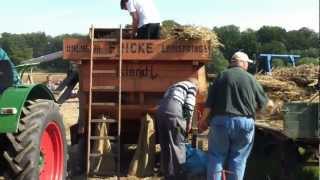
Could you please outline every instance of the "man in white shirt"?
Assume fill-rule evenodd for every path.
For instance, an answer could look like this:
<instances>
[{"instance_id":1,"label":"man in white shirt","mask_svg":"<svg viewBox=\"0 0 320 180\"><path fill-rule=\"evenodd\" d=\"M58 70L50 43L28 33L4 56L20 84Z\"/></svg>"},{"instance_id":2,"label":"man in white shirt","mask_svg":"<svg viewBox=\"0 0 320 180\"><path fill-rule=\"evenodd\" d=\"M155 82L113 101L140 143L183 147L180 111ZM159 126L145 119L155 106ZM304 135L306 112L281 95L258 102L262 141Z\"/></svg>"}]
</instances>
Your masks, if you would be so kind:
<instances>
[{"instance_id":1,"label":"man in white shirt","mask_svg":"<svg viewBox=\"0 0 320 180\"><path fill-rule=\"evenodd\" d=\"M121 5L121 9L126 10L128 10L132 18L132 22L133 34L136 35L137 33L137 38L142 39L159 39L160 37L160 19L159 14L153 2L153 0L121 0L120 5Z\"/></svg>"}]
</instances>

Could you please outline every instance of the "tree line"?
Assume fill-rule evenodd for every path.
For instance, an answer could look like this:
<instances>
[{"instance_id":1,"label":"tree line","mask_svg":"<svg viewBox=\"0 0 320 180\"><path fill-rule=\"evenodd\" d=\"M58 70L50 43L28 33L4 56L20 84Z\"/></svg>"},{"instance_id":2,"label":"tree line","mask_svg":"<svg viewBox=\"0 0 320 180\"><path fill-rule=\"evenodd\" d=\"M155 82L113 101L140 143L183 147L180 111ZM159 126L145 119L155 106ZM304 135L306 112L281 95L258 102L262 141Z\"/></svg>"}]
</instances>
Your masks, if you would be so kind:
<instances>
[{"instance_id":1,"label":"tree line","mask_svg":"<svg viewBox=\"0 0 320 180\"><path fill-rule=\"evenodd\" d=\"M213 29L217 34L221 42L225 46L215 51L213 58L217 61L211 66L211 70L215 71L219 71L226 66L226 59L230 59L234 52L238 50L244 51L249 55L251 59L257 60L262 59L258 55L264 53L271 54L291 54L300 55L301 57L297 64L313 63L311 64L319 64L319 33L315 32L309 28L303 27L297 30L286 31L284 28L276 26L264 26L257 30L248 29L241 32L239 27L234 25L227 25L229 26L215 27ZM273 59L273 66L286 66L288 62L278 59Z\"/></svg>"},{"instance_id":2,"label":"tree line","mask_svg":"<svg viewBox=\"0 0 320 180\"><path fill-rule=\"evenodd\" d=\"M241 32L239 27L235 25L226 25L228 26L214 27L212 29L217 35L223 46L213 51L213 60L208 66L208 70L212 72L218 72L222 70L227 66L228 62L234 52L240 50L245 52L253 59L258 59L260 53L287 54L296 54L302 56L300 62L305 63L318 63L319 59L319 33L305 27L303 27L298 30L287 31L283 28L278 26L264 26L257 30L249 29L242 31ZM2 33L0 37L0 47L4 49L15 64L18 65L24 60L62 50L63 44L63 39L67 37L85 37L85 35L75 34L66 34L53 37L42 32L36 32L34 33L18 34ZM68 66L68 62L60 60L40 66L44 69L50 71L65 71ZM167 20L162 23L163 26L182 26L178 23L171 20ZM282 60L276 65L286 65L280 63Z\"/></svg>"},{"instance_id":3,"label":"tree line","mask_svg":"<svg viewBox=\"0 0 320 180\"><path fill-rule=\"evenodd\" d=\"M70 37L85 37L84 35L76 34L66 34L53 37L49 35L47 35L43 32L34 32L36 33L16 34L6 33L2 33L0 37L0 48L3 48L8 54L8 55L15 65L19 65L20 63L24 61L32 58L41 56L55 52L63 50L63 39ZM69 66L69 62L61 59L56 60L49 63L41 64L39 68L43 70L55 72L66 72Z\"/></svg>"}]
</instances>

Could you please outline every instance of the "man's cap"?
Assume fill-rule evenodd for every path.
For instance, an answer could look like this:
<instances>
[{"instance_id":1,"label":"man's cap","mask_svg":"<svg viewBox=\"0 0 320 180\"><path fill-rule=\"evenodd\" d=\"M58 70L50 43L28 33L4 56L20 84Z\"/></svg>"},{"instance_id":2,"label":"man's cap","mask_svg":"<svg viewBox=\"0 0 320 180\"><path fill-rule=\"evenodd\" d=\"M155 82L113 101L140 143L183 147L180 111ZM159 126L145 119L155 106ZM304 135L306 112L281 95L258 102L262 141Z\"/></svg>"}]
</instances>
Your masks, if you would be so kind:
<instances>
[{"instance_id":1,"label":"man's cap","mask_svg":"<svg viewBox=\"0 0 320 180\"><path fill-rule=\"evenodd\" d=\"M251 63L253 63L253 60L249 59L248 55L246 53L239 51L237 52L232 56L231 61L238 61L236 60L241 61L245 61Z\"/></svg>"}]
</instances>

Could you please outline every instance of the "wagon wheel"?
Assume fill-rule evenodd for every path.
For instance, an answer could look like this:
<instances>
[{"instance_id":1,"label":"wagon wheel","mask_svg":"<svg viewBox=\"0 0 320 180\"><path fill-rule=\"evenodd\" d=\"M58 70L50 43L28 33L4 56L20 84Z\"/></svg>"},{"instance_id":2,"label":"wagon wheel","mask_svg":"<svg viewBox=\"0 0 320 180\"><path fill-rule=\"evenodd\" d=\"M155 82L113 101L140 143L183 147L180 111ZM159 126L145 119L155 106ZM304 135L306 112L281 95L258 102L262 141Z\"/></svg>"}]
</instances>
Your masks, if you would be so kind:
<instances>
[{"instance_id":1,"label":"wagon wheel","mask_svg":"<svg viewBox=\"0 0 320 180\"><path fill-rule=\"evenodd\" d=\"M52 101L46 100L37 100L35 101L28 101L23 109L17 133L7 133L7 138L9 146L5 148L3 155L4 158L7 162L7 167L5 171L5 176L9 179L28 180L32 179L49 180L62 180L66 178L67 172L67 148L64 127L62 123L62 116L60 115L58 106Z\"/></svg>"}]
</instances>

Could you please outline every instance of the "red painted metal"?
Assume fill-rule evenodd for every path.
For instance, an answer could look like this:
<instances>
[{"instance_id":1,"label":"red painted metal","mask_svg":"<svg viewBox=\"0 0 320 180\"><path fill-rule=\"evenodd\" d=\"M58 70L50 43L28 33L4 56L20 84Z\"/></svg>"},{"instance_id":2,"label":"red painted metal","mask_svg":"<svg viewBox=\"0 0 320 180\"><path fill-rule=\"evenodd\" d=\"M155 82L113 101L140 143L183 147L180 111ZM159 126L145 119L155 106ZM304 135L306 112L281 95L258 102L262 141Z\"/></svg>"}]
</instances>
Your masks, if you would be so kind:
<instances>
[{"instance_id":1,"label":"red painted metal","mask_svg":"<svg viewBox=\"0 0 320 180\"><path fill-rule=\"evenodd\" d=\"M48 124L41 138L40 147L41 154L43 157L43 163L41 168L40 169L39 179L42 180L63 180L64 162L64 146L62 137L62 133L60 131L59 125L55 122L53 121Z\"/></svg>"}]
</instances>

